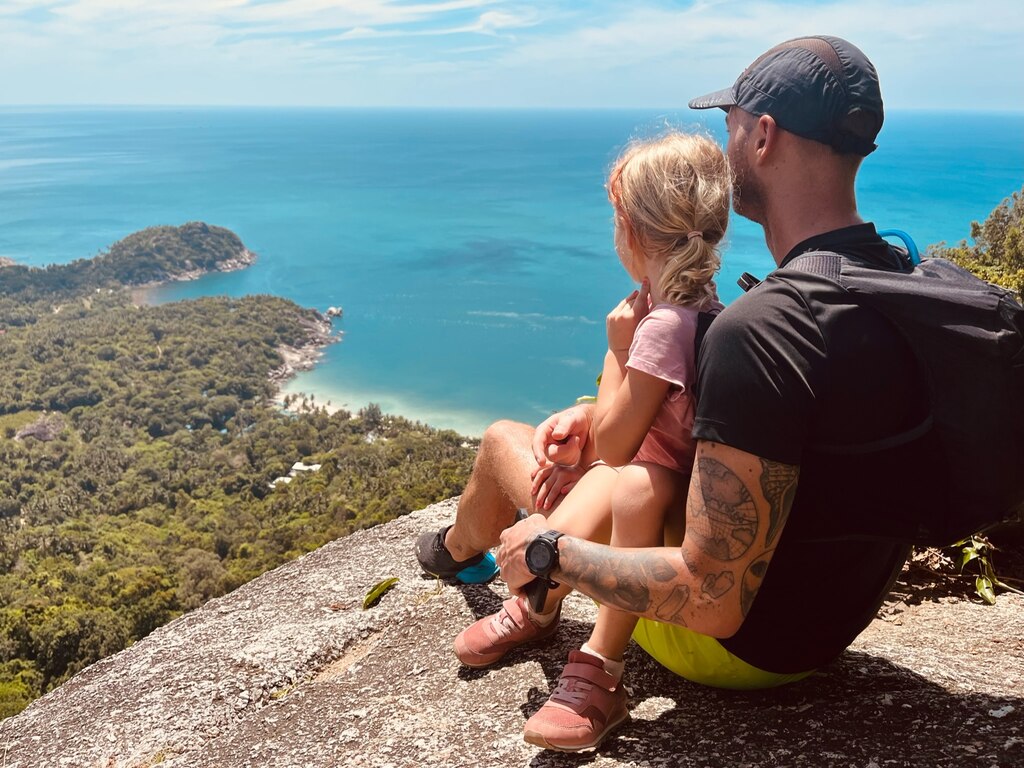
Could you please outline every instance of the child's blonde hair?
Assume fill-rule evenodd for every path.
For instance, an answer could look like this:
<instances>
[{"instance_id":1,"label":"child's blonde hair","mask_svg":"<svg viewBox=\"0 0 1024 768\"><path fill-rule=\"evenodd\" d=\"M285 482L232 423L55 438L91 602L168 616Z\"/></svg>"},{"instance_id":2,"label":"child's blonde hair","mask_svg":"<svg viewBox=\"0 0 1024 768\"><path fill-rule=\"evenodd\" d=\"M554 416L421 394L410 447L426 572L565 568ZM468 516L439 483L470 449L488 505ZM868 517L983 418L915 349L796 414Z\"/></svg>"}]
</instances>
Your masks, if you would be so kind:
<instances>
[{"instance_id":1,"label":"child's blonde hair","mask_svg":"<svg viewBox=\"0 0 1024 768\"><path fill-rule=\"evenodd\" d=\"M727 227L730 201L730 177L726 157L715 142L703 136L671 132L658 138L634 143L621 154L609 176L608 195L615 208L618 226L624 226L630 247L637 247L649 258L665 260L659 287L664 300L676 305L689 304L700 306L718 298L713 277L721 265L718 247Z\"/></svg>"}]
</instances>

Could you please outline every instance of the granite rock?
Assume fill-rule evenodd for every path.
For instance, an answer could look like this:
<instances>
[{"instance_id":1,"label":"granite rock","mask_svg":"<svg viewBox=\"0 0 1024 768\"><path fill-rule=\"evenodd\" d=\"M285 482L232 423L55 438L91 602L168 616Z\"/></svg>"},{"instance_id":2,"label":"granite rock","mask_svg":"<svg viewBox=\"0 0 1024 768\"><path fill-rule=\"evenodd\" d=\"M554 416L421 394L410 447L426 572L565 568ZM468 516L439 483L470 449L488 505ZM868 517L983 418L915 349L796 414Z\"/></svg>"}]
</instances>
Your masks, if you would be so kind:
<instances>
[{"instance_id":1,"label":"granite rock","mask_svg":"<svg viewBox=\"0 0 1024 768\"><path fill-rule=\"evenodd\" d=\"M770 692L740 693L704 689L674 677L632 646L627 654L627 684L632 696L632 719L599 749L581 756L545 753L521 741L522 722L545 700L568 653L584 641L596 612L592 601L575 595L566 601L561 629L547 646L516 650L491 670L461 669L451 650L452 637L475 617L493 612L507 594L502 583L456 586L421 576L411 549L417 532L437 527L454 516L454 499L331 543L181 617L123 651L92 666L0 726L3 768L145 768L209 768L367 766L627 766L1024 765L1024 598L1003 594L995 607L922 594L901 582L874 622L837 662L798 684ZM389 576L400 580L374 607L363 611L362 599L371 586Z\"/></svg>"}]
</instances>

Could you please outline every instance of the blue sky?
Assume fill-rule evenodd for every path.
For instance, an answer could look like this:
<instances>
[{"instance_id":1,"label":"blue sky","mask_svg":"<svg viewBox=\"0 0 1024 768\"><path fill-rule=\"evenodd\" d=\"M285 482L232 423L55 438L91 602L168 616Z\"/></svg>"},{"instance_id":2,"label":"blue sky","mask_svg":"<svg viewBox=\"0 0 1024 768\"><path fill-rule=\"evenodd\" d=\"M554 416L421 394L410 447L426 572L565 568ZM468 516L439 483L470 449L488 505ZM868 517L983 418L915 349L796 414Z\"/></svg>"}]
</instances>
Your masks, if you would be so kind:
<instances>
[{"instance_id":1,"label":"blue sky","mask_svg":"<svg viewBox=\"0 0 1024 768\"><path fill-rule=\"evenodd\" d=\"M119 104L560 107L681 107L690 96L729 85L745 65L773 43L804 34L838 34L856 43L875 61L889 108L1024 110L1024 13L1019 0L907 0L761 0L699 0L695 2L522 0L101 0L0 0L0 104Z\"/></svg>"}]
</instances>

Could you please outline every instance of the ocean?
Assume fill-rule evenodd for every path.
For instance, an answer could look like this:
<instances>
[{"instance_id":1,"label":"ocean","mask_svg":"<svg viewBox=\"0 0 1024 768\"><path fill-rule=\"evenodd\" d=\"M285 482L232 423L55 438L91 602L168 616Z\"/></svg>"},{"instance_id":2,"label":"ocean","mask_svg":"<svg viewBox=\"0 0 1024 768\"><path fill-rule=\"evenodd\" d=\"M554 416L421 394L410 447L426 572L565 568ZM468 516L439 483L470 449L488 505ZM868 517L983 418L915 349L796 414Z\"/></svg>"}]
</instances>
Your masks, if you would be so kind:
<instances>
[{"instance_id":1,"label":"ocean","mask_svg":"<svg viewBox=\"0 0 1024 768\"><path fill-rule=\"evenodd\" d=\"M154 301L173 301L214 294L274 293L320 310L339 305L345 314L334 326L344 338L330 347L316 369L299 375L286 389L314 394L317 403L356 410L370 402L410 418L475 436L498 417L533 422L595 390L605 348L604 315L632 288L613 251L611 213L602 185L610 165L627 140L673 127L708 131L724 143L723 115L681 111L466 111L319 109L80 109L2 108L0 112L0 255L37 266L93 256L120 238L146 226L199 220L231 228L259 258L252 268L155 289ZM983 220L998 203L1024 184L1024 114L892 112L858 179L861 214L881 227L908 230L920 246L968 238L971 220ZM745 270L761 275L773 268L758 226L733 216L718 283L724 302L737 296L736 277Z\"/></svg>"}]
</instances>

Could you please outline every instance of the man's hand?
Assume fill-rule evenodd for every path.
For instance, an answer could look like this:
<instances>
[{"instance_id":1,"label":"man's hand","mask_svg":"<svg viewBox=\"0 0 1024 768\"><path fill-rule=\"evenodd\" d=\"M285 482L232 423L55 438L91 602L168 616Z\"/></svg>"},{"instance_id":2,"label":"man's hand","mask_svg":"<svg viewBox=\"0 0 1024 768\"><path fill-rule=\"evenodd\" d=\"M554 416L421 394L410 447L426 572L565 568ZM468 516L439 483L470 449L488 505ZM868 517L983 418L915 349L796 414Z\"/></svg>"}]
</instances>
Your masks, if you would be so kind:
<instances>
[{"instance_id":1,"label":"man's hand","mask_svg":"<svg viewBox=\"0 0 1024 768\"><path fill-rule=\"evenodd\" d=\"M537 511L550 510L557 506L563 496L573 488L581 477L585 474L586 470L578 466L566 466L548 463L534 469L531 475L533 482L531 493L534 503L534 507Z\"/></svg>"},{"instance_id":2,"label":"man's hand","mask_svg":"<svg viewBox=\"0 0 1024 768\"><path fill-rule=\"evenodd\" d=\"M532 444L533 453L538 465L542 467L550 463L566 466L576 466L580 464L589 437L593 407L582 405L573 407L552 415L536 428Z\"/></svg>"},{"instance_id":3,"label":"man's hand","mask_svg":"<svg viewBox=\"0 0 1024 768\"><path fill-rule=\"evenodd\" d=\"M519 595L523 593L523 587L535 578L526 565L525 552L528 545L537 536L549 528L546 517L539 514L534 514L509 528L501 534L500 545L497 551L496 560L501 572L501 576L513 594Z\"/></svg>"},{"instance_id":4,"label":"man's hand","mask_svg":"<svg viewBox=\"0 0 1024 768\"><path fill-rule=\"evenodd\" d=\"M606 317L606 328L609 350L616 352L625 352L629 350L637 327L640 322L650 312L649 283L645 278L639 290L633 292L619 303Z\"/></svg>"}]
</instances>

